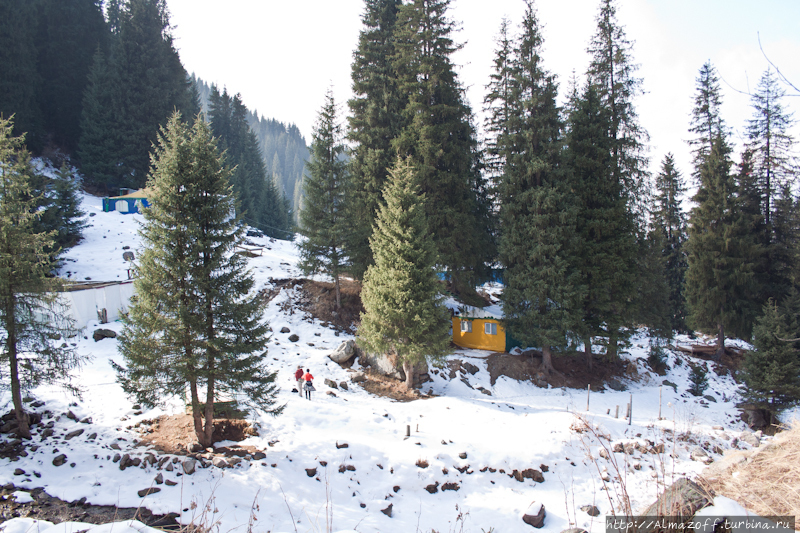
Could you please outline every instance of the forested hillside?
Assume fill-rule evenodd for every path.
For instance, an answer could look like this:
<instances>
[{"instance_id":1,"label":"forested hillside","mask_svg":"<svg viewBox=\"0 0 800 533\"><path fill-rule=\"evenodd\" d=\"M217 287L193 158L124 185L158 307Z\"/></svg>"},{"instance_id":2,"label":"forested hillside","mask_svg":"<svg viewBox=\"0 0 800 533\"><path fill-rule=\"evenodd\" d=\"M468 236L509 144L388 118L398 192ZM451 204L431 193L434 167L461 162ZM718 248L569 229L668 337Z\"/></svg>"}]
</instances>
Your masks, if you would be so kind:
<instances>
[{"instance_id":1,"label":"forested hillside","mask_svg":"<svg viewBox=\"0 0 800 533\"><path fill-rule=\"evenodd\" d=\"M287 125L274 119L269 119L263 116L259 116L257 111L252 111L246 108L246 121L251 130L255 133L268 175L289 201L293 214L298 213L302 194L301 187L305 163L309 157L309 150L305 140L296 125L292 124ZM197 90L203 111L207 111L213 90L211 85L192 74L191 78Z\"/></svg>"}]
</instances>

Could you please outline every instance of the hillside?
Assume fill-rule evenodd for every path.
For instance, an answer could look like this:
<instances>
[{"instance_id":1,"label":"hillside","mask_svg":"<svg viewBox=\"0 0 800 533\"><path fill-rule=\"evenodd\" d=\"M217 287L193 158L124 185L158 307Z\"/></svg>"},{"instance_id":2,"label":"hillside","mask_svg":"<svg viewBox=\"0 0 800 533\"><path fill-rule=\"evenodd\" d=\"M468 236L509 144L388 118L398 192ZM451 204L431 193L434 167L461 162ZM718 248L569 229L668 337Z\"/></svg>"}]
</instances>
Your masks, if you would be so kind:
<instances>
[{"instance_id":1,"label":"hillside","mask_svg":"<svg viewBox=\"0 0 800 533\"><path fill-rule=\"evenodd\" d=\"M365 369L358 363L346 370L327 356L353 334L322 322L302 309L309 299L300 285L278 281L300 277L294 243L251 237L264 252L249 259L259 289L272 296L265 316L274 331L269 345L270 365L278 372L285 412L276 419L256 413L247 418L257 433L240 442L218 441L216 451L195 453L195 463L179 452L186 443L177 428L159 448L146 444L165 432L151 422L159 417L184 413L179 391L160 408L145 411L131 403L116 382L110 361L122 362L114 337L93 341L92 332L101 327L120 333L121 323L91 324L74 340L80 352L93 358L77 377L85 392L82 399L69 398L60 390L42 388L31 391L29 406L42 417L31 443L22 444L3 432L0 477L15 486L18 502L38 487L63 501L132 508L144 507L156 514L175 513L181 523L217 524L219 532L243 528L255 516L256 531L465 531L526 531L520 516L535 502L545 506L547 516L542 531L557 533L572 526L595 533L605 531L603 517L619 509L623 488L634 510L643 510L665 486L681 476L693 477L731 448L748 449L760 441L739 419L735 407L738 387L724 367L674 351L668 353L669 374L660 377L646 367L648 337L638 334L625 358L627 374L618 377L627 390L592 390L587 411L587 389L538 387L529 381L490 372L492 354L478 350L455 350L421 388L421 399L401 401L368 392L358 378ZM125 246L137 253L140 216L101 212L101 199L84 195L83 208L90 216L84 242L67 252L63 274L77 280L110 281L126 279ZM291 392L298 364L313 372L317 391L310 402ZM690 364L707 367L710 386L704 398L688 394ZM631 398L634 412L630 423L622 416ZM601 515L594 519L581 508L596 505ZM4 413L10 409L10 394L0 396ZM602 459L600 448L622 450ZM161 490L142 497L150 486ZM73 520L82 520L80 505Z\"/></svg>"}]
</instances>

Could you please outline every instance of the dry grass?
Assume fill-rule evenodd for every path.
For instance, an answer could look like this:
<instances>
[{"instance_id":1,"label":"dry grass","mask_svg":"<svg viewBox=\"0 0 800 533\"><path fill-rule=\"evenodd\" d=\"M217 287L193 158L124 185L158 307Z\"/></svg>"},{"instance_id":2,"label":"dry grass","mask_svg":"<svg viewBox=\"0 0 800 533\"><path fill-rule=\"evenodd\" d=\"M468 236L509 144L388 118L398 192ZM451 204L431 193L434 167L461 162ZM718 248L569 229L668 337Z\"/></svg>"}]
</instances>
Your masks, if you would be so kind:
<instances>
[{"instance_id":1,"label":"dry grass","mask_svg":"<svg viewBox=\"0 0 800 533\"><path fill-rule=\"evenodd\" d=\"M800 517L800 423L795 423L792 428L781 433L769 444L751 451L731 455L731 459L707 474L707 481L717 494L733 499L749 510L761 516L791 516Z\"/></svg>"}]
</instances>

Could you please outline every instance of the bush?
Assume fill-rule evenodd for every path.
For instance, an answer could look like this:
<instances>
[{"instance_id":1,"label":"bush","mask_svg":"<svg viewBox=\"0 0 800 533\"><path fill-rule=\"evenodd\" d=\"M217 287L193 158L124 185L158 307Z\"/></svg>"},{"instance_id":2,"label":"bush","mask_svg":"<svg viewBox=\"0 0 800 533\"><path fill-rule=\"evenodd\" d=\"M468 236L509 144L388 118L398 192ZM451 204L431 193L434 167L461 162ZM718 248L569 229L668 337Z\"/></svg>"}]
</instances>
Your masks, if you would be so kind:
<instances>
[{"instance_id":1,"label":"bush","mask_svg":"<svg viewBox=\"0 0 800 533\"><path fill-rule=\"evenodd\" d=\"M663 346L657 344L655 345L651 345L647 361L648 364L653 371L661 374L668 368L667 361L667 356Z\"/></svg>"},{"instance_id":2,"label":"bush","mask_svg":"<svg viewBox=\"0 0 800 533\"><path fill-rule=\"evenodd\" d=\"M707 373L705 369L702 365L692 365L690 376L691 387L687 391L696 396L702 396L708 386Z\"/></svg>"}]
</instances>

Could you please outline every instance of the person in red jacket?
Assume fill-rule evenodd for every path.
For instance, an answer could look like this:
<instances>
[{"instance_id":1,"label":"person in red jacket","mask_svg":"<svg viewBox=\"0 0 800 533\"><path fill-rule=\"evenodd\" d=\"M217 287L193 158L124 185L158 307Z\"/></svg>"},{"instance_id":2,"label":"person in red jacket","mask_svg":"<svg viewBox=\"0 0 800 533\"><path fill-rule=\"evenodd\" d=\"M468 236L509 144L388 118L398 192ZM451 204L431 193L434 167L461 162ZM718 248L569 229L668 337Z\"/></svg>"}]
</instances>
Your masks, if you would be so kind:
<instances>
[{"instance_id":1,"label":"person in red jacket","mask_svg":"<svg viewBox=\"0 0 800 533\"><path fill-rule=\"evenodd\" d=\"M306 396L306 399L311 400L311 392L315 390L313 383L313 376L310 372L310 369L306 369L306 372L303 378L305 382L304 388Z\"/></svg>"},{"instance_id":2,"label":"person in red jacket","mask_svg":"<svg viewBox=\"0 0 800 533\"><path fill-rule=\"evenodd\" d=\"M302 366L298 366L295 375L295 379L297 383L297 389L301 397L303 397L303 390L304 380L303 378L304 374Z\"/></svg>"}]
</instances>

